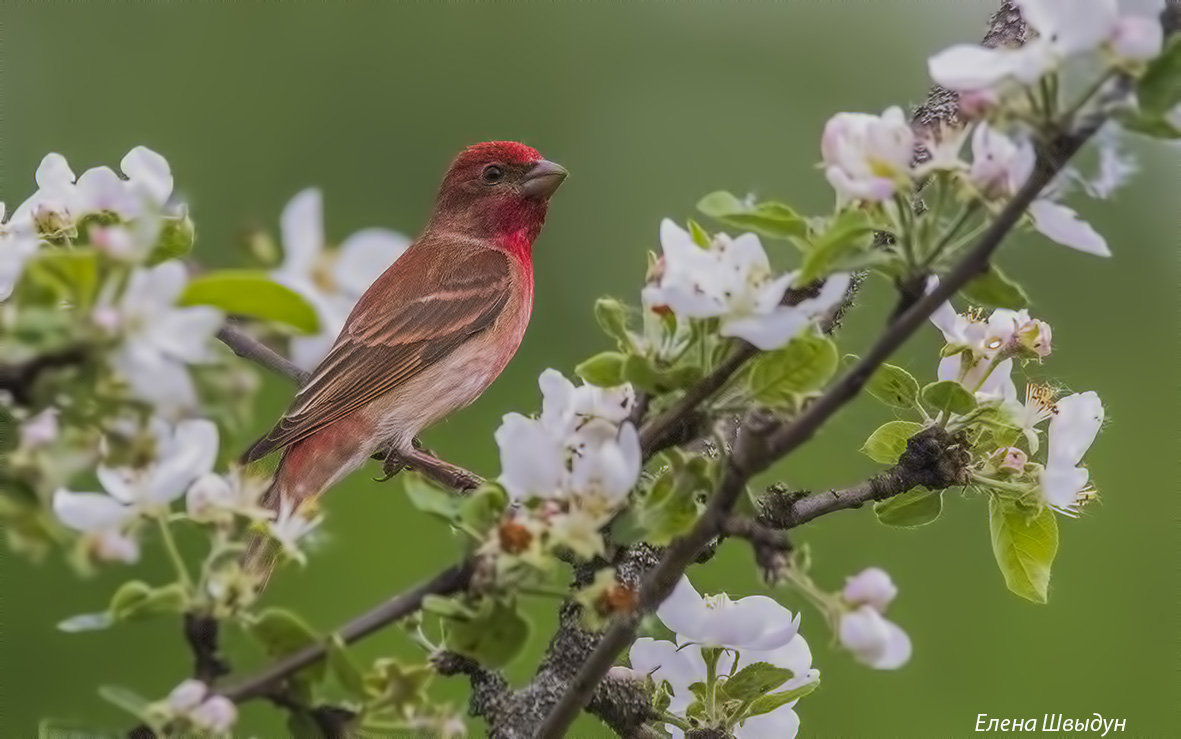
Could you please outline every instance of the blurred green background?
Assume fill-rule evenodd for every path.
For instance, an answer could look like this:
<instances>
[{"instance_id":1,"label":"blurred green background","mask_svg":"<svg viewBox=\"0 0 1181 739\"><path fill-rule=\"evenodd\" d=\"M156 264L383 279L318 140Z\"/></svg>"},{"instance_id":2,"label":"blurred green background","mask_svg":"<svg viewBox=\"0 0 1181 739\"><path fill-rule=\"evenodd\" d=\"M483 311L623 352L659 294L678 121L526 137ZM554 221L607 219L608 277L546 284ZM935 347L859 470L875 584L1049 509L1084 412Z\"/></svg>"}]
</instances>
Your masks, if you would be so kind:
<instances>
[{"instance_id":1,"label":"blurred green background","mask_svg":"<svg viewBox=\"0 0 1181 739\"><path fill-rule=\"evenodd\" d=\"M424 219L443 169L460 146L497 137L526 141L571 170L536 250L537 293L533 323L516 360L478 403L429 433L425 441L447 458L488 474L498 469L491 433L504 412L537 408L536 376L549 365L569 372L579 359L605 346L590 314L594 297L607 293L634 298L661 216L688 217L701 194L721 188L782 198L814 213L828 210L832 195L815 166L821 125L831 113L922 101L928 53L981 33L992 3L844 1L763 4L593 3L5 3L0 9L2 194L12 204L32 192L32 173L45 151L64 152L76 169L117 161L132 145L144 143L167 156L199 228L197 256L210 264L233 265L244 225L274 227L281 207L300 187L324 188L328 234L336 242L361 226L383 225L414 233ZM1000 261L1027 284L1055 334L1055 354L1040 371L1077 390L1097 389L1111 421L1087 459L1104 498L1077 521L1064 521L1050 604L1038 607L1007 593L992 560L984 500L952 496L938 524L914 531L888 530L866 510L829 516L795 536L814 549L817 579L834 588L866 564L888 568L902 590L890 613L914 638L914 659L898 673L872 672L831 647L818 614L805 608L803 624L825 682L800 708L803 737L962 736L972 733L978 712L1004 718L1058 714L1125 718L1132 736L1175 736L1178 732L1176 399L1178 151L1138 145L1144 172L1110 202L1086 203L1082 210L1109 239L1115 257L1105 262L1028 236L1007 244ZM58 558L37 567L6 555L0 562L0 735L30 736L41 716L90 719L115 729L127 721L95 695L95 686L115 682L158 696L182 678L188 660L174 624L162 622L74 636L54 631L58 619L102 607L112 587L131 573L118 568L81 583ZM454 537L406 505L398 483L376 484L367 469L329 496L325 541L304 572L283 572L267 593L326 629L438 568L458 550ZM766 477L805 487L845 486L874 471L856 448L888 413L872 402L857 402L798 454ZM760 589L748 551L736 544L693 577L702 590L747 594ZM873 283L841 338L844 351L858 352L879 326L890 297L884 283ZM934 377L936 332L929 329L907 346L900 361L925 382ZM553 626L549 602L537 607L535 649L513 665L514 677L525 678ZM269 380L255 423L260 431L286 403L291 389ZM271 709L252 705L244 714L243 732L282 736ZM365 641L361 654L409 653L403 636L391 631ZM166 577L163 565L149 556L134 571L147 579ZM465 685L440 680L438 692L462 701ZM598 722L584 718L575 735L605 736ZM800 598L782 590L784 603L800 608Z\"/></svg>"}]
</instances>

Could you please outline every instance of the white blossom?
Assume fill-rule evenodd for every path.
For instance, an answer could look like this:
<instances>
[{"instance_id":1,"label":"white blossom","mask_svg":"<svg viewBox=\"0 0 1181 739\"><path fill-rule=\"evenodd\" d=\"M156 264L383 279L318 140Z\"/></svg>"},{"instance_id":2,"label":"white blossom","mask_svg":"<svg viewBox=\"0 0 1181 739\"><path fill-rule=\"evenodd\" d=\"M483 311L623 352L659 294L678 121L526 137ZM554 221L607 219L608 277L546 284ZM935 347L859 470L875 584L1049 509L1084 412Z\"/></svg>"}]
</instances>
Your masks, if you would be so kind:
<instances>
[{"instance_id":1,"label":"white blossom","mask_svg":"<svg viewBox=\"0 0 1181 739\"><path fill-rule=\"evenodd\" d=\"M702 598L686 576L682 576L675 588L658 608L657 615L666 626L678 634L679 639L703 646L717 646L738 649L771 650L787 644L797 634L800 616L791 612L772 598L758 595L732 600L724 593Z\"/></svg>"},{"instance_id":2,"label":"white blossom","mask_svg":"<svg viewBox=\"0 0 1181 739\"><path fill-rule=\"evenodd\" d=\"M356 302L377 277L397 259L409 245L409 240L397 232L380 228L367 228L350 235L335 251L327 248L323 224L322 195L318 189L310 188L298 193L289 201L280 217L280 233L284 254L283 262L272 274L273 279L304 296L316 310L320 329L315 335L294 337L291 341L291 359L303 369L312 370L328 351Z\"/></svg>"},{"instance_id":3,"label":"white blossom","mask_svg":"<svg viewBox=\"0 0 1181 739\"><path fill-rule=\"evenodd\" d=\"M661 222L660 234L664 266L658 281L645 287L643 293L643 303L654 308L666 307L680 318L720 318L720 335L741 338L764 350L779 348L830 312L844 296L851 277L846 273L831 274L816 297L806 299L793 306L782 305L781 300L797 274L789 273L776 277L772 274L769 261L758 237L750 232L733 238L723 234L717 235L706 250L698 246L690 234L669 219Z\"/></svg>"},{"instance_id":4,"label":"white blossom","mask_svg":"<svg viewBox=\"0 0 1181 739\"><path fill-rule=\"evenodd\" d=\"M137 468L99 466L96 473L104 492L73 492L62 489L55 493L53 501L54 512L64 525L85 534L98 536L120 531L140 515L153 515L168 509L171 503L182 496L190 484L212 468L217 452L217 430L212 422L205 420L187 420L172 426L159 419L153 419L148 430L153 438L153 459L147 464Z\"/></svg>"},{"instance_id":5,"label":"white blossom","mask_svg":"<svg viewBox=\"0 0 1181 739\"><path fill-rule=\"evenodd\" d=\"M849 650L858 660L875 669L890 670L899 668L910 659L912 648L910 639L902 629L887 619L872 605L867 604L841 614L838 627L838 638L842 646Z\"/></svg>"},{"instance_id":6,"label":"white blossom","mask_svg":"<svg viewBox=\"0 0 1181 739\"><path fill-rule=\"evenodd\" d=\"M612 674L617 679L641 679L650 675L656 682L667 681L672 690L668 712L682 716L694 698L689 685L707 680L707 672L700 645L688 642L679 635L676 642L646 638L637 639L629 651L630 668L616 668ZM798 634L785 644L775 649L763 650L744 649L737 653L725 649L719 656L716 670L718 675L727 675L749 664L763 661L792 671L792 677L774 691L779 692L797 689L816 681L818 674L812 667L811 652L803 636ZM792 707L799 701L793 700L768 713L748 718L731 730L737 739L789 739L795 736L800 722ZM677 727L666 723L665 728L675 737L684 736Z\"/></svg>"},{"instance_id":7,"label":"white blossom","mask_svg":"<svg viewBox=\"0 0 1181 739\"><path fill-rule=\"evenodd\" d=\"M291 557L298 562L304 562L304 556L298 542L322 523L322 517L318 515L310 516L300 509L303 507L288 498L280 500L280 506L273 521L268 522L268 533L282 548Z\"/></svg>"},{"instance_id":8,"label":"white blossom","mask_svg":"<svg viewBox=\"0 0 1181 739\"><path fill-rule=\"evenodd\" d=\"M96 323L115 328L122 340L112 358L112 365L124 378L135 396L156 406L159 412L172 416L197 407L197 396L186 365L212 360L210 343L223 321L223 313L209 306L178 307L176 303L187 281L184 265L177 261L169 261L152 268L134 270L118 304L104 304L96 307Z\"/></svg>"},{"instance_id":9,"label":"white blossom","mask_svg":"<svg viewBox=\"0 0 1181 739\"><path fill-rule=\"evenodd\" d=\"M206 522L221 522L231 520L234 515L242 515L257 519L265 518L274 514L258 505L258 501L265 489L265 482L245 476L241 471L236 470L228 475L206 473L193 482L185 494L187 512L194 520Z\"/></svg>"},{"instance_id":10,"label":"white blossom","mask_svg":"<svg viewBox=\"0 0 1181 739\"><path fill-rule=\"evenodd\" d=\"M208 693L208 687L204 682L194 679L186 679L176 686L170 693L167 699L169 709L175 714L185 714L200 705Z\"/></svg>"},{"instance_id":11,"label":"white blossom","mask_svg":"<svg viewBox=\"0 0 1181 739\"><path fill-rule=\"evenodd\" d=\"M1007 402L1015 399L1017 391L1011 378L1013 358L1005 359L994 365L988 360L978 360L971 363L966 372L961 370L967 354L957 354L941 359L937 369L937 378L941 381L949 380L958 382L966 389L972 392L980 402L1000 401Z\"/></svg>"},{"instance_id":12,"label":"white blossom","mask_svg":"<svg viewBox=\"0 0 1181 739\"><path fill-rule=\"evenodd\" d=\"M897 594L898 590L887 573L879 567L870 567L846 580L846 584L842 592L843 598L850 603L856 605L868 604L880 611L884 611Z\"/></svg>"},{"instance_id":13,"label":"white blossom","mask_svg":"<svg viewBox=\"0 0 1181 739\"><path fill-rule=\"evenodd\" d=\"M224 696L217 694L211 694L207 683L194 679L188 679L176 686L165 701L172 717L186 719L195 728L219 734L223 734L229 731L237 721L237 709L234 703Z\"/></svg>"},{"instance_id":14,"label":"white blossom","mask_svg":"<svg viewBox=\"0 0 1181 739\"><path fill-rule=\"evenodd\" d=\"M899 106L888 108L881 116L862 113L839 113L828 119L822 136L821 147L826 177L837 193L839 205L855 200L877 202L891 199L899 182L909 180L914 152L915 136L905 115Z\"/></svg>"},{"instance_id":15,"label":"white blossom","mask_svg":"<svg viewBox=\"0 0 1181 739\"><path fill-rule=\"evenodd\" d=\"M25 264L40 245L31 221L26 218L12 218L5 222L6 206L0 201L0 302L10 297L23 272Z\"/></svg>"},{"instance_id":16,"label":"white blossom","mask_svg":"<svg viewBox=\"0 0 1181 739\"><path fill-rule=\"evenodd\" d=\"M1093 52L1106 44L1117 55L1138 62L1159 54L1160 23L1155 17L1129 15L1121 18L1117 0L1019 0L1019 5L1024 19L1036 35L1019 48L1000 47L993 48L972 44L958 44L937 53L928 60L929 74L935 82L952 90L963 91L988 90L1012 82L1024 85L1032 84L1071 57Z\"/></svg>"},{"instance_id":17,"label":"white blossom","mask_svg":"<svg viewBox=\"0 0 1181 739\"><path fill-rule=\"evenodd\" d=\"M641 468L641 453L636 428L626 419L635 398L630 386L607 389L586 385L576 387L558 372L551 369L542 373L538 381L543 394L542 414L535 420L516 413L507 414L495 435L500 452L503 484L514 500L555 498L569 500L597 499L612 507L624 499L636 483Z\"/></svg>"},{"instance_id":18,"label":"white blossom","mask_svg":"<svg viewBox=\"0 0 1181 739\"><path fill-rule=\"evenodd\" d=\"M1025 399L1022 403L1014 397L1007 400L1002 407L1008 412L1009 420L1020 429L1027 441L1031 452L1036 453L1039 448L1038 426L1057 412L1052 390L1049 386L1030 383L1026 387Z\"/></svg>"},{"instance_id":19,"label":"white blossom","mask_svg":"<svg viewBox=\"0 0 1181 739\"><path fill-rule=\"evenodd\" d=\"M1104 420L1104 409L1097 394L1090 391L1064 397L1056 403L1056 412L1049 424L1047 460L1039 477L1039 492L1045 504L1063 515L1076 516L1080 507L1094 495L1088 487L1089 471L1080 464L1083 456L1093 443Z\"/></svg>"}]
</instances>

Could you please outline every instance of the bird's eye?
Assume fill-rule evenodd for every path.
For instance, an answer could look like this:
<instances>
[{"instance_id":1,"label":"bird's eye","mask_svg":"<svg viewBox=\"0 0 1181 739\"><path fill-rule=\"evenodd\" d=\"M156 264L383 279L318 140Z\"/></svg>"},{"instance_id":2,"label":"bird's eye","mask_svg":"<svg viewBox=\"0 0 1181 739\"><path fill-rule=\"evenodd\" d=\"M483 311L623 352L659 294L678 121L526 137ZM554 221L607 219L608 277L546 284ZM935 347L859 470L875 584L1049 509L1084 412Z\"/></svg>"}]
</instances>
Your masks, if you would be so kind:
<instances>
[{"instance_id":1,"label":"bird's eye","mask_svg":"<svg viewBox=\"0 0 1181 739\"><path fill-rule=\"evenodd\" d=\"M497 165L488 165L483 169L481 177L484 183L490 185L494 185L502 181L504 174L503 168Z\"/></svg>"}]
</instances>

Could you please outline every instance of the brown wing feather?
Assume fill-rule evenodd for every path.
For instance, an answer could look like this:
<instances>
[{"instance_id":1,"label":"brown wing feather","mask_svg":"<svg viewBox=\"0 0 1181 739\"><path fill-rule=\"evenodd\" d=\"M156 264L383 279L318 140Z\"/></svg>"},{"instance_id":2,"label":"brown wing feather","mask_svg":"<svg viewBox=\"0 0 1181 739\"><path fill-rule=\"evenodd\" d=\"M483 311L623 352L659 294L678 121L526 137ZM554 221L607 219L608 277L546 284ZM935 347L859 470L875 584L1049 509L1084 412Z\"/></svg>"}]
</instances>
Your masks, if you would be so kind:
<instances>
[{"instance_id":1,"label":"brown wing feather","mask_svg":"<svg viewBox=\"0 0 1181 739\"><path fill-rule=\"evenodd\" d=\"M334 345L273 429L242 456L247 463L301 440L394 389L457 348L475 334L490 327L502 311L510 295L512 275L508 257L493 249L452 248L418 242L378 279L355 306Z\"/></svg>"}]
</instances>

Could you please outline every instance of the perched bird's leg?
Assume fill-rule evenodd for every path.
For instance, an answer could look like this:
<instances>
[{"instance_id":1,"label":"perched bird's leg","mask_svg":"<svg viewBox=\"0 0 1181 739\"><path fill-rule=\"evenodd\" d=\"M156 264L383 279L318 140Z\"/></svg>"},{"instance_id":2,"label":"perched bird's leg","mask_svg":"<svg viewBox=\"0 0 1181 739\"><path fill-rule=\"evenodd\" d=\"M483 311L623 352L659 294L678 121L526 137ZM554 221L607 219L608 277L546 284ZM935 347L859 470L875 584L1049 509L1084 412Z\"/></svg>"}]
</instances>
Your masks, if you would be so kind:
<instances>
[{"instance_id":1,"label":"perched bird's leg","mask_svg":"<svg viewBox=\"0 0 1181 739\"><path fill-rule=\"evenodd\" d=\"M408 467L393 440L383 450L373 456L383 460L382 471L384 476L374 480L378 482L384 482L389 480Z\"/></svg>"},{"instance_id":2,"label":"perched bird's leg","mask_svg":"<svg viewBox=\"0 0 1181 739\"><path fill-rule=\"evenodd\" d=\"M479 487L483 482L482 478L472 474L465 470L442 460L424 451L414 448L408 451L395 452L400 455L399 463L403 466L416 470L433 479L457 490L466 491Z\"/></svg>"}]
</instances>

